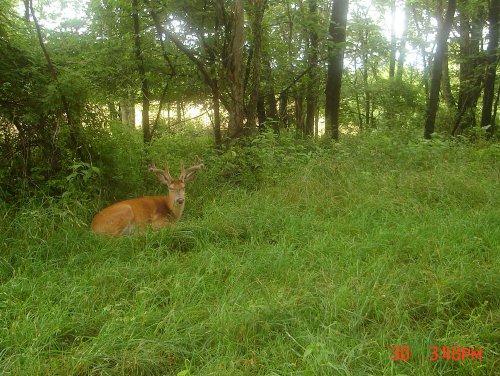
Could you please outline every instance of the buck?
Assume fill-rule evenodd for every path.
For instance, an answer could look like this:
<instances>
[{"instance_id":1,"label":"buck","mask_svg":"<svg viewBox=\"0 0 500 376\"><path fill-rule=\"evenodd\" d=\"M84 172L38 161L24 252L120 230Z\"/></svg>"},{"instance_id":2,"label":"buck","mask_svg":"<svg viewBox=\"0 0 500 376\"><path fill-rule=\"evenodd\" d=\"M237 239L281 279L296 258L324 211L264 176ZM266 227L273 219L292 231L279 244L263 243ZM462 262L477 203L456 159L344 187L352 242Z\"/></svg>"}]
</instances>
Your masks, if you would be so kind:
<instances>
[{"instance_id":1,"label":"buck","mask_svg":"<svg viewBox=\"0 0 500 376\"><path fill-rule=\"evenodd\" d=\"M197 156L196 161L194 165L184 170L184 165L181 161L181 171L178 179L174 179L170 173L167 165L164 170L156 168L154 163L149 166L149 171L153 172L158 178L160 182L168 187L169 192L167 196L148 196L121 201L113 204L105 208L95 215L92 222L91 227L94 233L104 234L114 236L127 235L132 233L136 230L143 229L149 224L154 229L159 229L171 225L182 216L185 204L185 185L193 179L197 171L203 167L203 165Z\"/></svg>"}]
</instances>

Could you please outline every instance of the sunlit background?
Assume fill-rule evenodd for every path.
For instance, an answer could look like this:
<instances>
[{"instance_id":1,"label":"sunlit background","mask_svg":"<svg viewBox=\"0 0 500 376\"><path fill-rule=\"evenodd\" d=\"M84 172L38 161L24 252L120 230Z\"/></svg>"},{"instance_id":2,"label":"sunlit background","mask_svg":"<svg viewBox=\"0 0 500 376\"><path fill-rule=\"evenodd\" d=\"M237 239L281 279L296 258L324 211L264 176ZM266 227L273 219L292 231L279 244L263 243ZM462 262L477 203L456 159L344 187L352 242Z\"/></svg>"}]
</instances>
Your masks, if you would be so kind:
<instances>
[{"instance_id":1,"label":"sunlit background","mask_svg":"<svg viewBox=\"0 0 500 376\"><path fill-rule=\"evenodd\" d=\"M86 9L90 0L50 0L47 2L40 2L38 5L40 24L49 30L64 30L69 24L73 25L73 21L77 20L81 22L81 26L80 31L85 31L87 18ZM386 40L390 42L391 36L391 30L393 23L396 38L400 39L404 31L405 23L405 11L396 0L395 18L389 8L383 13L380 12L371 0L359 0L349 4L349 10L348 19L352 19L354 13L366 15L372 22L376 22L381 29ZM186 118L198 118L203 124L210 125L210 120L209 115L201 105L186 104L183 112ZM406 51L405 64L419 70L423 69L420 52L415 49L411 44L406 43ZM135 107L135 123L138 127L141 123L142 111L141 105L137 104ZM434 48L432 43L434 36L432 32L427 35L428 45L427 49L429 53ZM319 134L324 134L324 117L320 116L318 123L318 130ZM353 64L347 57L344 65L353 68ZM21 1L18 8L20 14L24 13L24 6ZM161 114L165 118L169 117L169 112L165 109Z\"/></svg>"}]
</instances>

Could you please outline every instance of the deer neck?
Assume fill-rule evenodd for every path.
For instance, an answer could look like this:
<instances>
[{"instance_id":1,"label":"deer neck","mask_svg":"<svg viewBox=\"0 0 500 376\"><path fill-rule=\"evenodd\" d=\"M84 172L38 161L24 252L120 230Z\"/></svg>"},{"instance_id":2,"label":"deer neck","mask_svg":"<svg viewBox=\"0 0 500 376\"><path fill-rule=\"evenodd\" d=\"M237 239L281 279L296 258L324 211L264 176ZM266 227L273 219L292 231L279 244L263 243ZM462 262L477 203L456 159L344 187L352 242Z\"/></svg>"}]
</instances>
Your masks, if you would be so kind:
<instances>
[{"instance_id":1,"label":"deer neck","mask_svg":"<svg viewBox=\"0 0 500 376\"><path fill-rule=\"evenodd\" d=\"M167 204L173 216L176 220L180 218L182 215L184 210L185 202L185 200L182 204L178 204L175 200L175 196L171 194L169 194L166 198Z\"/></svg>"}]
</instances>

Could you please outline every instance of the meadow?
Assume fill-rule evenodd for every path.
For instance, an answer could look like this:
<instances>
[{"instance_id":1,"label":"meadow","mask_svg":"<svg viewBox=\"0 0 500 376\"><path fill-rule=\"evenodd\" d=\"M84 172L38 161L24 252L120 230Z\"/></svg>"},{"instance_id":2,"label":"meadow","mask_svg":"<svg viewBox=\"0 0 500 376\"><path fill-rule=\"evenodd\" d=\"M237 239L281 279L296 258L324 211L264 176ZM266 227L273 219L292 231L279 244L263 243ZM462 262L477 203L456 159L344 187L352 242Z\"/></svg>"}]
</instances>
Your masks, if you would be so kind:
<instances>
[{"instance_id":1,"label":"meadow","mask_svg":"<svg viewBox=\"0 0 500 376\"><path fill-rule=\"evenodd\" d=\"M381 135L348 138L335 145L309 143L301 145L268 136L222 154L207 154L203 141L197 147L207 167L188 188L184 218L171 229L114 239L93 235L88 227L93 215L112 198L74 190L62 198L39 196L14 205L2 204L0 218L0 375L303 375L496 375L500 366L500 145L437 140L425 143L418 138ZM128 197L162 191L154 178L143 175L122 188ZM431 346L473 348L477 355L448 361L440 351L438 360L432 361ZM410 352L408 361L394 361L393 346L408 346ZM150 152L159 159L161 148ZM190 154L190 144L180 151Z\"/></svg>"}]
</instances>

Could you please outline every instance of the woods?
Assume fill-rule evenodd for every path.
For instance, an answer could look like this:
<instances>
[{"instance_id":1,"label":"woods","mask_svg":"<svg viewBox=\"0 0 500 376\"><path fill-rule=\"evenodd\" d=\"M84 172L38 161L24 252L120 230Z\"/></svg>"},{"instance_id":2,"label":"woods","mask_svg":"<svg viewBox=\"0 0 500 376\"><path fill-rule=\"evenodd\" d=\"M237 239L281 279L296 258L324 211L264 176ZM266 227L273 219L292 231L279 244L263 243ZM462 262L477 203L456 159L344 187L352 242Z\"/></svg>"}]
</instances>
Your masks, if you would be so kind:
<instances>
[{"instance_id":1,"label":"woods","mask_svg":"<svg viewBox=\"0 0 500 376\"><path fill-rule=\"evenodd\" d=\"M498 125L500 95L499 60L500 0L1 0L0 5L0 375L407 375L493 375L498 367L500 300L500 155ZM456 348L483 355L481 359L432 359L431 350ZM406 349L404 362L392 359L393 348Z\"/></svg>"},{"instance_id":2,"label":"woods","mask_svg":"<svg viewBox=\"0 0 500 376\"><path fill-rule=\"evenodd\" d=\"M172 129L164 110L201 105L208 111L215 145L220 149L239 139L267 129L275 131L292 130L301 138L320 137L338 139L346 132L369 132L380 127L425 129L425 138L430 139L435 131L445 135L474 137L486 130L489 137L494 135L497 115L498 1L479 1L468 5L457 2L434 3L397 1L366 3L339 1L172 2L167 5L150 0L119 1L115 3L89 1L79 19L69 20L55 28L41 27L37 13L47 16L39 3L26 0L22 5L13 0L2 4L2 90L1 112L2 174L10 181L23 181L29 185L55 178L74 161L89 163L96 160L96 136L109 131L109 123L120 117L122 122L141 128L145 145L167 134L180 131L182 122ZM440 103L448 104L436 121ZM33 164L40 170L38 176L32 173ZM142 118L136 122L135 111L140 111ZM4 188L14 194L17 187Z\"/></svg>"}]
</instances>

